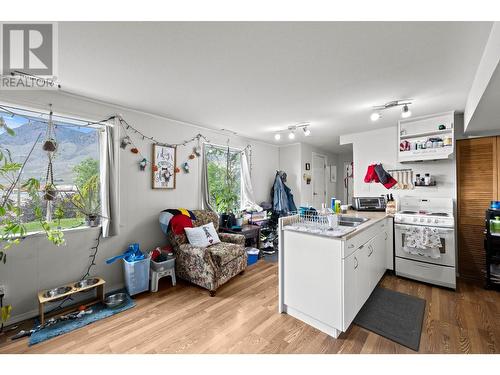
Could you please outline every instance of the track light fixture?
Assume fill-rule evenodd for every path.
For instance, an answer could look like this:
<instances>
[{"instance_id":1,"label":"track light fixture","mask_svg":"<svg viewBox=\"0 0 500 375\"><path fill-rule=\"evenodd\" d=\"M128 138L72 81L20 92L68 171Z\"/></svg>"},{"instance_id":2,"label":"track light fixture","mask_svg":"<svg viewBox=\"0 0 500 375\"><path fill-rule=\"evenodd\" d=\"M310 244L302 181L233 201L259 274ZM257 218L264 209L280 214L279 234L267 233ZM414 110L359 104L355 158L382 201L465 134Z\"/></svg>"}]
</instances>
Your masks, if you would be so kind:
<instances>
[{"instance_id":1,"label":"track light fixture","mask_svg":"<svg viewBox=\"0 0 500 375\"><path fill-rule=\"evenodd\" d=\"M409 109L407 104L406 103L403 107L401 117L403 118L407 118L411 116L411 111Z\"/></svg>"},{"instance_id":2,"label":"track light fixture","mask_svg":"<svg viewBox=\"0 0 500 375\"><path fill-rule=\"evenodd\" d=\"M311 135L310 124L311 123L305 122L304 123L300 123L296 125L292 125L287 128L286 130L278 131L274 134L274 139L278 142L281 138L282 133L284 133L288 132L288 138L293 141L296 137L296 133L295 133L297 129L302 129L304 136L307 137Z\"/></svg>"},{"instance_id":3,"label":"track light fixture","mask_svg":"<svg viewBox=\"0 0 500 375\"><path fill-rule=\"evenodd\" d=\"M388 102L382 105L376 106L373 107L373 111L370 117L371 121L375 121L379 120L382 116L381 111L394 107L403 106L401 116L403 118L407 118L411 116L411 112L408 106L412 104L411 99L406 99L404 100L397 100Z\"/></svg>"},{"instance_id":4,"label":"track light fixture","mask_svg":"<svg viewBox=\"0 0 500 375\"><path fill-rule=\"evenodd\" d=\"M378 112L373 112L370 117L370 118L372 121L376 121L380 119L382 117L380 113L380 112L376 111Z\"/></svg>"}]
</instances>

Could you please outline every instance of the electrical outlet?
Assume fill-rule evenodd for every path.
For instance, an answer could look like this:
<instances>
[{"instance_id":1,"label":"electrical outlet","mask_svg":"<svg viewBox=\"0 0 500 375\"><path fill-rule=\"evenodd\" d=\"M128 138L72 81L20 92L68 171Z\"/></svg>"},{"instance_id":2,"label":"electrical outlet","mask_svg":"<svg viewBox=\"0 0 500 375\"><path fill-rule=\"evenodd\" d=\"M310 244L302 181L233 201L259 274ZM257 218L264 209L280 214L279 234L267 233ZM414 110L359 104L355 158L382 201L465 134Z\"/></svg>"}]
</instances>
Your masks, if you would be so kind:
<instances>
[{"instance_id":1,"label":"electrical outlet","mask_svg":"<svg viewBox=\"0 0 500 375\"><path fill-rule=\"evenodd\" d=\"M6 286L2 284L0 284L0 295L4 295L5 298L5 296L7 291L6 290Z\"/></svg>"}]
</instances>

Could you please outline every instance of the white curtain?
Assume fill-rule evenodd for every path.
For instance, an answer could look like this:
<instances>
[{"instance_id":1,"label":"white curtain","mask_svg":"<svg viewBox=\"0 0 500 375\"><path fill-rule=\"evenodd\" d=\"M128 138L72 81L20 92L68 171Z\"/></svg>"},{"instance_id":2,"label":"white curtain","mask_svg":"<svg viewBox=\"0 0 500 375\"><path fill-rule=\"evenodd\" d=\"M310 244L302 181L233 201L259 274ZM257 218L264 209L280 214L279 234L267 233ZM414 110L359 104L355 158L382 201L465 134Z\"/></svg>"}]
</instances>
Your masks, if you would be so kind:
<instances>
[{"instance_id":1,"label":"white curtain","mask_svg":"<svg viewBox=\"0 0 500 375\"><path fill-rule=\"evenodd\" d=\"M101 194L101 207L102 221L101 221L103 237L107 237L117 235L119 231L119 223L118 174L118 159L119 153L118 149L119 137L119 118L116 117L112 127L106 126L104 131L99 133L100 141L100 172Z\"/></svg>"},{"instance_id":2,"label":"white curtain","mask_svg":"<svg viewBox=\"0 0 500 375\"><path fill-rule=\"evenodd\" d=\"M247 148L241 153L241 192L242 190L241 199L241 209L249 211L262 211L262 207L259 206L255 201L253 189L251 180L250 167L249 149Z\"/></svg>"},{"instance_id":3,"label":"white curtain","mask_svg":"<svg viewBox=\"0 0 500 375\"><path fill-rule=\"evenodd\" d=\"M204 143L203 147L202 156L201 179L201 208L204 210L214 211L213 207L210 204L209 196L208 175L208 164L206 156L206 146Z\"/></svg>"}]
</instances>

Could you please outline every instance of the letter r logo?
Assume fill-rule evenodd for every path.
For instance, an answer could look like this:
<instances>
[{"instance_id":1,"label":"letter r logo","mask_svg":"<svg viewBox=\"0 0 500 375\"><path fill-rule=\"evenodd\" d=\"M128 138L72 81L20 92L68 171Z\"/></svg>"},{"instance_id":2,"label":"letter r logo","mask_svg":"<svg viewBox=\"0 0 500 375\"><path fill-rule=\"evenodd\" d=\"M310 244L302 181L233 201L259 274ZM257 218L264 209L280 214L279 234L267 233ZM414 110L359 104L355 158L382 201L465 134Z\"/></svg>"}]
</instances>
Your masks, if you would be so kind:
<instances>
[{"instance_id":1,"label":"letter r logo","mask_svg":"<svg viewBox=\"0 0 500 375\"><path fill-rule=\"evenodd\" d=\"M29 74L40 76L50 76L54 74L53 67L53 61L54 57L53 52L54 45L53 40L53 24L12 24L4 23L2 26L2 55L3 74L10 74L10 72L17 70Z\"/></svg>"}]
</instances>

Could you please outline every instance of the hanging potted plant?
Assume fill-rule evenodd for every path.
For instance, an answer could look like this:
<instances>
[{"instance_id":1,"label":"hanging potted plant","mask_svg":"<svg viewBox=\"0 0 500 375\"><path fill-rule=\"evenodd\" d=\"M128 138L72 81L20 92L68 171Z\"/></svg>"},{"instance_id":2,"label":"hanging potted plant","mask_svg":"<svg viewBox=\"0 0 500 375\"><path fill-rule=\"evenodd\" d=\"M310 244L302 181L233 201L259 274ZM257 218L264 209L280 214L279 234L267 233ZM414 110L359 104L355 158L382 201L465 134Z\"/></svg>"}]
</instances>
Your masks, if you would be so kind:
<instances>
[{"instance_id":1,"label":"hanging potted plant","mask_svg":"<svg viewBox=\"0 0 500 375\"><path fill-rule=\"evenodd\" d=\"M101 217L100 210L101 207L100 202L99 177L98 175L92 177L85 183L81 189L76 186L76 193L70 196L67 193L66 195L70 203L71 202L78 212L82 214L85 218L86 225L90 227L95 227L99 226Z\"/></svg>"},{"instance_id":2,"label":"hanging potted plant","mask_svg":"<svg viewBox=\"0 0 500 375\"><path fill-rule=\"evenodd\" d=\"M55 152L57 148L57 141L53 138L49 138L51 139L46 139L43 144L42 149L47 152Z\"/></svg>"},{"instance_id":3,"label":"hanging potted plant","mask_svg":"<svg viewBox=\"0 0 500 375\"><path fill-rule=\"evenodd\" d=\"M44 189L44 199L47 201L52 201L56 198L57 190L54 184L50 183L47 183Z\"/></svg>"},{"instance_id":4,"label":"hanging potted plant","mask_svg":"<svg viewBox=\"0 0 500 375\"><path fill-rule=\"evenodd\" d=\"M53 115L52 108L51 108L49 116L49 120L47 125L47 129L46 133L45 140L42 146L42 149L47 152L55 152L57 148L57 142L55 138L55 128L52 117ZM52 105L49 106L52 107Z\"/></svg>"}]
</instances>

